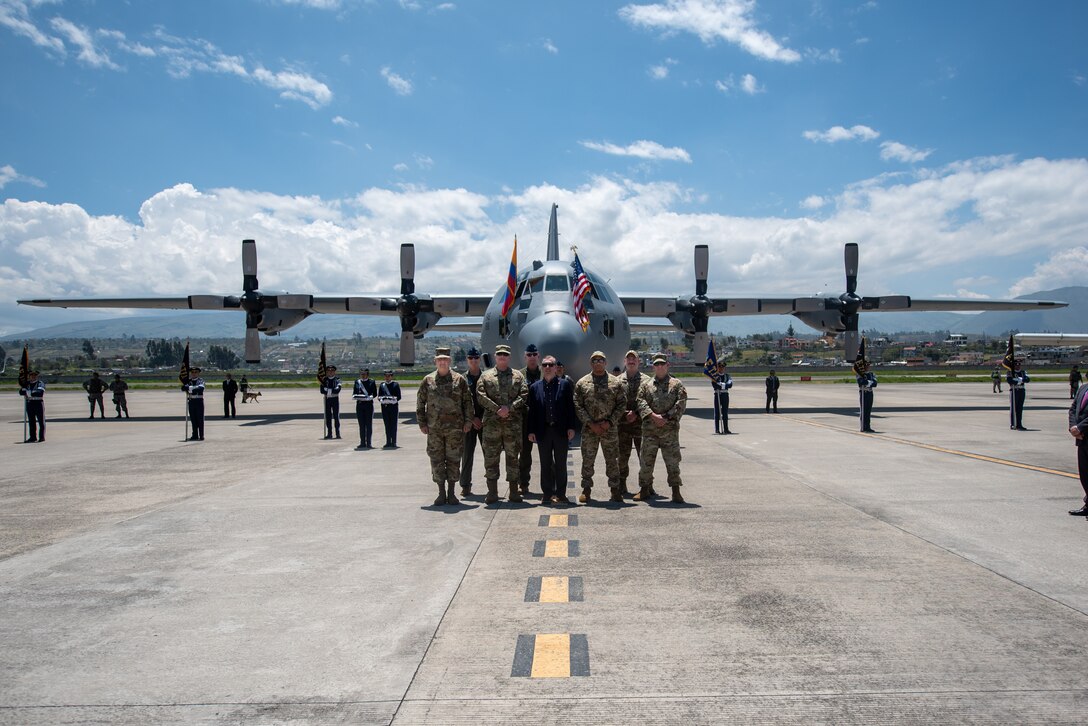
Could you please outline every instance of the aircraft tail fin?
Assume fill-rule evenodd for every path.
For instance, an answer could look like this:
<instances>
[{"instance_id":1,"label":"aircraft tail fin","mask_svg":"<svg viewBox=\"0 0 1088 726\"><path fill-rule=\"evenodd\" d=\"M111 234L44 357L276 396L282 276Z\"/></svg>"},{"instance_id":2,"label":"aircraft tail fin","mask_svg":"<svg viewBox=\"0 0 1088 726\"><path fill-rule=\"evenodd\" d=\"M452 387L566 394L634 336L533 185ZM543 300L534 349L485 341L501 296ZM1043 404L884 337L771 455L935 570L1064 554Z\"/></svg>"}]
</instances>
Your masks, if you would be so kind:
<instances>
[{"instance_id":1,"label":"aircraft tail fin","mask_svg":"<svg viewBox=\"0 0 1088 726\"><path fill-rule=\"evenodd\" d=\"M559 260L559 245L557 223L557 213L558 205L553 203L552 207L548 233L547 260Z\"/></svg>"}]
</instances>

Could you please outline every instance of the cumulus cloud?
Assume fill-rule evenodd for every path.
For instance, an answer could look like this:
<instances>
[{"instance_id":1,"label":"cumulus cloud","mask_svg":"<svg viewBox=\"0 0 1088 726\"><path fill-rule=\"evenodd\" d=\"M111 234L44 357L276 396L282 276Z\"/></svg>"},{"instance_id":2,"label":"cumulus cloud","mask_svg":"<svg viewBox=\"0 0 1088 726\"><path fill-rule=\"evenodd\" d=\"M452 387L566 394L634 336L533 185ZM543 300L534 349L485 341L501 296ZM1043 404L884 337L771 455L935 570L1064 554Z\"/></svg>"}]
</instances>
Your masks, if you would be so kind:
<instances>
[{"instance_id":1,"label":"cumulus cloud","mask_svg":"<svg viewBox=\"0 0 1088 726\"><path fill-rule=\"evenodd\" d=\"M790 63L800 61L801 55L796 51L785 47L769 33L758 28L754 17L755 0L666 0L666 2L646 5L629 4L619 10L620 17L631 25L668 32L687 32L696 35L705 43L710 44L719 40L732 44L757 57L768 60Z\"/></svg>"},{"instance_id":2,"label":"cumulus cloud","mask_svg":"<svg viewBox=\"0 0 1088 726\"><path fill-rule=\"evenodd\" d=\"M392 71L388 65L380 69L381 74L391 88L399 95L410 95L413 91L413 86L411 82Z\"/></svg>"},{"instance_id":3,"label":"cumulus cloud","mask_svg":"<svg viewBox=\"0 0 1088 726\"><path fill-rule=\"evenodd\" d=\"M332 123L336 125L342 126L348 128L358 128L359 124L356 122L348 119L339 115L337 115L332 119Z\"/></svg>"},{"instance_id":4,"label":"cumulus cloud","mask_svg":"<svg viewBox=\"0 0 1088 726\"><path fill-rule=\"evenodd\" d=\"M0 168L0 189L2 189L10 183L23 183L38 187L46 187L45 183L36 178L20 174L15 169L12 165L6 165Z\"/></svg>"},{"instance_id":5,"label":"cumulus cloud","mask_svg":"<svg viewBox=\"0 0 1088 726\"><path fill-rule=\"evenodd\" d=\"M542 43L542 47L548 52L554 54L558 54L560 49L556 46L550 38L545 38Z\"/></svg>"},{"instance_id":6,"label":"cumulus cloud","mask_svg":"<svg viewBox=\"0 0 1088 726\"><path fill-rule=\"evenodd\" d=\"M679 147L665 147L656 142L645 140L640 140L626 146L621 146L607 142L582 141L578 142L585 148L617 156L628 156L651 160L663 160L682 161L686 163L691 163L691 157L687 151Z\"/></svg>"},{"instance_id":7,"label":"cumulus cloud","mask_svg":"<svg viewBox=\"0 0 1088 726\"><path fill-rule=\"evenodd\" d=\"M907 163L913 163L922 161L928 157L933 151L932 149L922 150L911 147L895 141L885 141L880 144L881 151L880 153L881 159L888 161L901 161Z\"/></svg>"},{"instance_id":8,"label":"cumulus cloud","mask_svg":"<svg viewBox=\"0 0 1088 726\"><path fill-rule=\"evenodd\" d=\"M753 95L765 91L765 89L760 85L755 77L751 74L745 74L741 80L741 88L746 94Z\"/></svg>"},{"instance_id":9,"label":"cumulus cloud","mask_svg":"<svg viewBox=\"0 0 1088 726\"><path fill-rule=\"evenodd\" d=\"M840 141L855 140L869 141L879 137L880 133L865 125L857 125L847 128L836 125L825 131L807 130L801 134L805 139L816 142L835 143Z\"/></svg>"},{"instance_id":10,"label":"cumulus cloud","mask_svg":"<svg viewBox=\"0 0 1088 726\"><path fill-rule=\"evenodd\" d=\"M1009 289L1010 296L1017 296L1047 289L1054 289L1062 287L1085 285L1088 278L1088 247L1081 245L1072 248L1056 251L1046 260L1035 265L1032 274L1016 281ZM1088 242L1088 238L1082 235L1079 239Z\"/></svg>"},{"instance_id":11,"label":"cumulus cloud","mask_svg":"<svg viewBox=\"0 0 1088 726\"><path fill-rule=\"evenodd\" d=\"M805 209L812 210L820 209L828 203L828 200L821 196L817 195L810 195L800 202L800 206Z\"/></svg>"}]
</instances>

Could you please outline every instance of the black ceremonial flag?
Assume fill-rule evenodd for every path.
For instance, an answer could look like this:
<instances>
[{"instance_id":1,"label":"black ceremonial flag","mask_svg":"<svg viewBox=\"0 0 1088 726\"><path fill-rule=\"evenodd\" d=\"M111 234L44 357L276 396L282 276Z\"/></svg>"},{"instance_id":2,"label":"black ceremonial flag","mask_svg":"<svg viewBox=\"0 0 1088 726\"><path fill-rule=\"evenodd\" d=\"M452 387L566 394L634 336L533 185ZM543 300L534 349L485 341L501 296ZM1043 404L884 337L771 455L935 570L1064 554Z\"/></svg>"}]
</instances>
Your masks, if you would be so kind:
<instances>
[{"instance_id":1,"label":"black ceremonial flag","mask_svg":"<svg viewBox=\"0 0 1088 726\"><path fill-rule=\"evenodd\" d=\"M1010 333L1007 349L1001 364L1006 370L1013 371L1015 359L1014 352L1014 341L1013 334Z\"/></svg>"},{"instance_id":2,"label":"black ceremonial flag","mask_svg":"<svg viewBox=\"0 0 1088 726\"><path fill-rule=\"evenodd\" d=\"M323 384L327 376L326 369L326 352L325 341L322 345L318 367L317 372L317 378L319 382Z\"/></svg>"},{"instance_id":3,"label":"black ceremonial flag","mask_svg":"<svg viewBox=\"0 0 1088 726\"><path fill-rule=\"evenodd\" d=\"M21 357L18 375L18 381L20 388L26 388L29 383L29 363L28 346L24 344L24 349Z\"/></svg>"},{"instance_id":4,"label":"black ceremonial flag","mask_svg":"<svg viewBox=\"0 0 1088 726\"><path fill-rule=\"evenodd\" d=\"M190 349L189 342L187 341L179 371L179 379L183 386L190 383Z\"/></svg>"},{"instance_id":5,"label":"black ceremonial flag","mask_svg":"<svg viewBox=\"0 0 1088 726\"><path fill-rule=\"evenodd\" d=\"M863 337L860 342L856 358L852 368L857 376L865 374L869 369L869 364L866 359L865 348L865 338Z\"/></svg>"}]
</instances>

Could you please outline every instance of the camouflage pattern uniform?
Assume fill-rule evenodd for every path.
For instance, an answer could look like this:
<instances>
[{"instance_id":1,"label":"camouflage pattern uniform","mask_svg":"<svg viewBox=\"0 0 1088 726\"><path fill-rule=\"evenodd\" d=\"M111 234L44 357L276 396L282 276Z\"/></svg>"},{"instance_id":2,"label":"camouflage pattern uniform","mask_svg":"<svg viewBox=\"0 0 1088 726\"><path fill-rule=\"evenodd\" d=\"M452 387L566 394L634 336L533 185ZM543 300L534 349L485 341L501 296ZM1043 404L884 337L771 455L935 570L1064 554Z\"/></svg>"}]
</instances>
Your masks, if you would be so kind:
<instances>
[{"instance_id":1,"label":"camouflage pattern uniform","mask_svg":"<svg viewBox=\"0 0 1088 726\"><path fill-rule=\"evenodd\" d=\"M492 500L497 489L500 453L505 452L505 461L511 501L520 501L519 482L520 467L519 462L523 432L523 412L527 407L527 387L521 372L512 368L502 372L492 367L483 373L477 385L478 402L484 407L483 426L481 439L485 465L485 476L488 489L488 499ZM497 411L504 405L509 408L510 414L506 419L499 418Z\"/></svg>"},{"instance_id":2,"label":"camouflage pattern uniform","mask_svg":"<svg viewBox=\"0 0 1088 726\"><path fill-rule=\"evenodd\" d=\"M472 396L466 380L461 374L452 371L444 377L435 371L424 377L418 390L416 412L417 422L428 427L427 444L427 453L430 460L433 480L441 488L445 483L448 487L447 499L453 496L453 486L459 481L465 425L471 423L473 412Z\"/></svg>"},{"instance_id":3,"label":"camouflage pattern uniform","mask_svg":"<svg viewBox=\"0 0 1088 726\"><path fill-rule=\"evenodd\" d=\"M618 456L620 485L627 495L627 482L630 472L630 454L633 447L637 457L641 460L642 428L642 422L637 410L637 400L639 392L643 383L652 382L653 378L640 372L632 379L625 370L618 378L623 383L626 390L626 402L618 433ZM626 422L626 412L635 412L635 418L634 422Z\"/></svg>"},{"instance_id":4,"label":"camouflage pattern uniform","mask_svg":"<svg viewBox=\"0 0 1088 726\"><path fill-rule=\"evenodd\" d=\"M576 384L574 394L576 414L583 425L581 440L582 467L581 472L581 486L585 495L592 489L596 455L598 447L603 451L609 488L615 491L621 486L618 443L619 423L626 406L626 389L620 379L606 373L598 379L591 373L582 377ZM602 435L595 434L587 424L609 421L610 428Z\"/></svg>"},{"instance_id":5,"label":"camouflage pattern uniform","mask_svg":"<svg viewBox=\"0 0 1088 726\"><path fill-rule=\"evenodd\" d=\"M641 386L637 402L639 414L642 418L642 436L641 465L639 475L639 486L644 491L653 490L653 470L659 449L666 466L669 487L680 487L682 483L680 473L681 454L679 440L679 422L686 409L687 399L686 389L678 378L669 375L661 380L652 378ZM652 412L666 417L666 424L659 428L650 417Z\"/></svg>"}]
</instances>

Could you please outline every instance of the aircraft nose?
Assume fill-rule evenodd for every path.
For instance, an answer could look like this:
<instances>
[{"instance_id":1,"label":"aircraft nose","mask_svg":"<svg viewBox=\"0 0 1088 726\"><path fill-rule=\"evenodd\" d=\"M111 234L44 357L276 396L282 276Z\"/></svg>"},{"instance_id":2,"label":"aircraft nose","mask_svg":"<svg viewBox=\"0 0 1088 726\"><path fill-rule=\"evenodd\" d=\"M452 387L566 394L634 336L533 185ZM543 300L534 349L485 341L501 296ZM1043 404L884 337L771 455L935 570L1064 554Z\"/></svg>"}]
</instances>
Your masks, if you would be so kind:
<instances>
[{"instance_id":1,"label":"aircraft nose","mask_svg":"<svg viewBox=\"0 0 1088 726\"><path fill-rule=\"evenodd\" d=\"M580 353L580 347L586 337L580 326L571 315L560 311L539 316L526 323L519 332L519 338L523 345L535 343L540 350L541 356L553 355L570 369L573 365L577 368L580 356L588 358L588 353Z\"/></svg>"}]
</instances>

